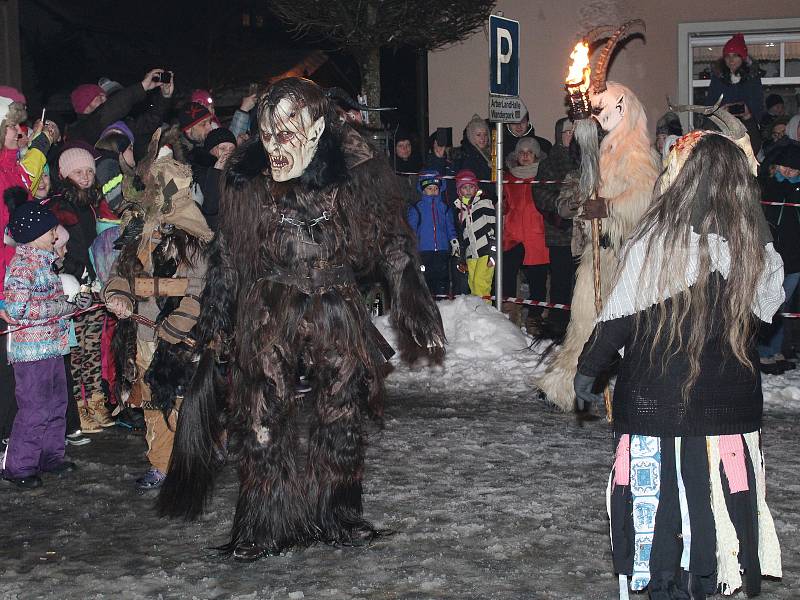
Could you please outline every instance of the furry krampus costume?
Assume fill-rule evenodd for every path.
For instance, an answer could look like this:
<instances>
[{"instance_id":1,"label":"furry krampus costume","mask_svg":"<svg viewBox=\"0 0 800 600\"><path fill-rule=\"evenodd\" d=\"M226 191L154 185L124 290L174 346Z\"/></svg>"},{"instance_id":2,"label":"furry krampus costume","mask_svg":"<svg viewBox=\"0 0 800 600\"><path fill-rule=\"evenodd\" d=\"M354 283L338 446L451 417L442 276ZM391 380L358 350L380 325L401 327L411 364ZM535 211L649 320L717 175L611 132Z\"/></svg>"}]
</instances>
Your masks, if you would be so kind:
<instances>
[{"instance_id":1,"label":"furry krampus costume","mask_svg":"<svg viewBox=\"0 0 800 600\"><path fill-rule=\"evenodd\" d=\"M157 487L168 467L176 415L184 389L192 375L191 352L186 342L199 314L199 300L205 272L205 245L212 239L212 234L191 195L191 172L189 167L175 160L166 147L159 155L160 130L153 135L147 155L138 165L135 176L124 180L126 204L123 209L123 231L116 244L121 250L103 292L108 308L120 318L112 346L117 370L120 396L127 404L143 407L147 429L148 457L152 466L151 472L136 483L141 490ZM158 324L155 330L141 323L142 317ZM130 318L132 313L139 317L138 321Z\"/></svg>"},{"instance_id":2,"label":"furry krampus costume","mask_svg":"<svg viewBox=\"0 0 800 600\"><path fill-rule=\"evenodd\" d=\"M443 357L445 340L440 316L421 275L413 237L403 218L403 203L389 164L353 129L337 120L322 90L310 80L291 78L274 83L259 101L258 116L260 137L235 151L224 174L219 230L211 251L198 329L199 365L181 410L170 471L159 498L160 513L191 518L200 513L210 490L221 451L222 424L217 418L220 399L227 395L229 449L239 454L240 491L230 542L222 549L240 560L252 560L293 547L317 542L356 544L376 533L362 517L362 483L365 448L364 415L381 419L388 347L374 326L356 284L356 275L381 271L391 287L393 325L398 329L402 357L411 362L424 355L438 361ZM300 466L296 427L297 407L295 388L301 361L309 370L314 408L304 471Z\"/></svg>"},{"instance_id":3,"label":"furry krampus costume","mask_svg":"<svg viewBox=\"0 0 800 600\"><path fill-rule=\"evenodd\" d=\"M598 158L595 127L592 123L588 130L589 135L594 137L594 146L582 142L581 185L580 193L585 201L595 189L607 206L608 216L601 221L603 237L600 255L602 293L604 298L619 260L619 250L623 242L649 206L655 181L659 172L658 157L651 147L648 134L646 114L638 98L626 86L605 80L608 63L616 44L632 22L614 32L603 49L592 76L591 103L595 117L607 134L600 144ZM564 411L572 411L575 407L573 384L578 358L592 330L596 315L594 300L594 286L592 246L588 243L581 256L571 306L571 315L564 343L542 377L534 382L546 395L548 400ZM581 221L589 236L590 221ZM581 143L578 130L576 136ZM565 192L575 193L574 189Z\"/></svg>"}]
</instances>

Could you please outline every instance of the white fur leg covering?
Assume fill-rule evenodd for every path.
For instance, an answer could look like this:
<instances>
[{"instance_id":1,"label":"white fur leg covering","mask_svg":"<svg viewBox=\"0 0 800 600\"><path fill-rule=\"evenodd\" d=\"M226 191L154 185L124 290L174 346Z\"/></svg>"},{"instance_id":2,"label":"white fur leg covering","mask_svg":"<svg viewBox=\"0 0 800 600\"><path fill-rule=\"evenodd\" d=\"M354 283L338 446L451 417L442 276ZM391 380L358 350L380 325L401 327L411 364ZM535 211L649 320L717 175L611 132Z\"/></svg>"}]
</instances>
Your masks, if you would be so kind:
<instances>
[{"instance_id":1,"label":"white fur leg covering","mask_svg":"<svg viewBox=\"0 0 800 600\"><path fill-rule=\"evenodd\" d=\"M589 244L584 251L576 275L576 282L572 299L570 320L564 342L553 359L549 364L543 376L534 380L534 384L546 394L547 400L565 412L574 411L575 399L573 383L579 357L594 328L594 323L596 316L592 248ZM601 249L601 283L602 297L606 296L618 262L616 255L611 249Z\"/></svg>"}]
</instances>

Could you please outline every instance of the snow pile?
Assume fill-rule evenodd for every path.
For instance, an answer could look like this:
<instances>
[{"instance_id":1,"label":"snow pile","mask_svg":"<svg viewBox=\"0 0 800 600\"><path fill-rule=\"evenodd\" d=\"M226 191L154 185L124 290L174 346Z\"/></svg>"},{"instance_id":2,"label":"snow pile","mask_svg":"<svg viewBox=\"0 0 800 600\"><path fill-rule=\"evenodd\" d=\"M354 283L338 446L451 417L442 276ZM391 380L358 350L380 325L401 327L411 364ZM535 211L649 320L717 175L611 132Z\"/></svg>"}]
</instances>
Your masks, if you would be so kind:
<instances>
[{"instance_id":1,"label":"snow pile","mask_svg":"<svg viewBox=\"0 0 800 600\"><path fill-rule=\"evenodd\" d=\"M535 388L530 384L532 374L543 367L539 366L540 352L530 348L532 340L495 308L476 297L467 295L436 303L441 314L448 343L446 356L442 366L432 367L422 363L410 368L400 361L397 355L391 360L395 369L386 382L388 389L419 389L437 392L451 391L486 390L492 384L502 384L505 390L511 392L534 392ZM375 318L375 324L390 344L396 348L396 334L389 324L389 316Z\"/></svg>"},{"instance_id":2,"label":"snow pile","mask_svg":"<svg viewBox=\"0 0 800 600\"><path fill-rule=\"evenodd\" d=\"M542 372L544 367L539 361L546 344L530 347L533 340L492 306L475 297L467 295L437 302L442 318L448 343L445 361L441 367L430 367L422 363L411 367L400 361L397 355L391 361L395 369L385 382L389 390L429 391L433 392L488 391L490 387L500 386L508 393L536 393L537 389L532 383L533 374ZM800 411L800 368L778 376L763 375L762 379L765 407L794 412ZM375 324L389 343L396 348L396 334L389 324L389 316L375 318Z\"/></svg>"}]
</instances>

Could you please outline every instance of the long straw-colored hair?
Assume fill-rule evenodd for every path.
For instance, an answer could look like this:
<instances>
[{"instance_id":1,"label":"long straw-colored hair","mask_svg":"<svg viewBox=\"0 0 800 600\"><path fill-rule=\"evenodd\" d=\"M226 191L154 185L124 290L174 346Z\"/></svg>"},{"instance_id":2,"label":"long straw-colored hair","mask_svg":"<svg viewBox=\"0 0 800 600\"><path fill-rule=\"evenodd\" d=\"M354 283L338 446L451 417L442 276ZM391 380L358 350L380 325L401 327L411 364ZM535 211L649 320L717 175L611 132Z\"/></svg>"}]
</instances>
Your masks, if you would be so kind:
<instances>
[{"instance_id":1,"label":"long straw-colored hair","mask_svg":"<svg viewBox=\"0 0 800 600\"><path fill-rule=\"evenodd\" d=\"M682 396L685 403L701 371L701 354L712 326L721 325L723 343L738 362L752 371L754 367L746 354L756 326L751 307L765 259L764 241L762 237L759 188L751 173L746 156L730 138L707 132L703 137L697 136L682 167L676 175L665 169L656 185L657 196L632 235L629 246L649 235L642 273L656 276L659 298L671 298L672 310L668 312L664 301L659 302L657 318L643 319L643 312L637 313L636 334L643 330L653 335L656 342L666 342L666 351L662 359L662 373L671 358L685 354L689 363L689 375L682 387ZM730 256L730 271L724 287L712 284L712 267L708 241L708 233L717 234L726 239ZM689 262L690 231L699 234L698 280L688 289L680 289L683 278L680 272ZM713 323L715 304L721 306L722 324ZM663 242L663 253L654 252L654 246ZM657 359L651 349L650 364L654 365ZM683 334L686 322L690 325L688 337ZM655 263L660 255L662 264Z\"/></svg>"}]
</instances>

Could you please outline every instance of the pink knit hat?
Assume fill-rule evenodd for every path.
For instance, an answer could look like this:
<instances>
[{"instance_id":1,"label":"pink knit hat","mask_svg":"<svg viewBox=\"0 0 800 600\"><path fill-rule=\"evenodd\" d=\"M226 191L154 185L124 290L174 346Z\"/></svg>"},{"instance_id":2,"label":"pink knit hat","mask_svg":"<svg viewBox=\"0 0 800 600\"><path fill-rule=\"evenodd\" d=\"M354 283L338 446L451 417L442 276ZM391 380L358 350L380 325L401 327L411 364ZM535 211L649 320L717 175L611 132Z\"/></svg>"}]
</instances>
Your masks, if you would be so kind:
<instances>
[{"instance_id":1,"label":"pink knit hat","mask_svg":"<svg viewBox=\"0 0 800 600\"><path fill-rule=\"evenodd\" d=\"M83 114L85 110L98 95L105 95L105 91L97 84L81 84L72 91L70 96L71 102L76 114Z\"/></svg>"},{"instance_id":2,"label":"pink knit hat","mask_svg":"<svg viewBox=\"0 0 800 600\"><path fill-rule=\"evenodd\" d=\"M16 89L10 86L0 86L0 97L5 97L10 99L15 102L25 105L27 103L26 98L23 93Z\"/></svg>"},{"instance_id":3,"label":"pink knit hat","mask_svg":"<svg viewBox=\"0 0 800 600\"><path fill-rule=\"evenodd\" d=\"M67 177L76 170L84 168L89 168L96 172L95 160L91 153L82 148L73 147L68 149L61 153L58 161L60 174L63 179Z\"/></svg>"},{"instance_id":4,"label":"pink knit hat","mask_svg":"<svg viewBox=\"0 0 800 600\"><path fill-rule=\"evenodd\" d=\"M190 101L192 102L201 104L209 109L213 106L214 102L210 92L208 90L200 89L194 89L191 95Z\"/></svg>"}]
</instances>

